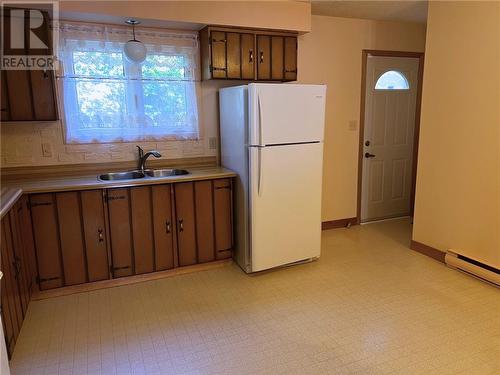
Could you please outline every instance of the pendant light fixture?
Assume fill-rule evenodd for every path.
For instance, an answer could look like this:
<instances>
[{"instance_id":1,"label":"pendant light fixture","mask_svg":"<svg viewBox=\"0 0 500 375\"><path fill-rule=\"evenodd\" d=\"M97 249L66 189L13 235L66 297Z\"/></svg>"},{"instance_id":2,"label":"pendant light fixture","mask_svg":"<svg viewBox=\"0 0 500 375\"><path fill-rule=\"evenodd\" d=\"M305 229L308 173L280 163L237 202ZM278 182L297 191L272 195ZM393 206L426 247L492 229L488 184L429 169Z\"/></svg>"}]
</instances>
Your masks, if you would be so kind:
<instances>
[{"instance_id":1,"label":"pendant light fixture","mask_svg":"<svg viewBox=\"0 0 500 375\"><path fill-rule=\"evenodd\" d=\"M133 19L129 19L125 21L125 23L132 26L133 34L133 39L127 42L124 47L124 52L127 58L132 62L138 63L142 63L146 58L147 51L146 50L146 46L141 42L136 39L135 34L135 26L141 23L140 21Z\"/></svg>"}]
</instances>

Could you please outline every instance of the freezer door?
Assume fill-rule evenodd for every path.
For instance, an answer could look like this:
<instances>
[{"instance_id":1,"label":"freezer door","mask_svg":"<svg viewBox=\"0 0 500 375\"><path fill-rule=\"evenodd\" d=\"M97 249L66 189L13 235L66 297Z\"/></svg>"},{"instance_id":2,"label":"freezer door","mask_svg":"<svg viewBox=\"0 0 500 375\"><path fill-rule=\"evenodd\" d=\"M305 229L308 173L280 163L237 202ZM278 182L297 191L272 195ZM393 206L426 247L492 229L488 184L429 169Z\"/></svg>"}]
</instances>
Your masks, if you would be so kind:
<instances>
[{"instance_id":1,"label":"freezer door","mask_svg":"<svg viewBox=\"0 0 500 375\"><path fill-rule=\"evenodd\" d=\"M322 161L323 147L322 143L264 147L249 147L250 173L250 205L251 221L250 225L251 267L252 272L259 271L315 257L319 257L321 240L321 201L322 179Z\"/></svg>"},{"instance_id":2,"label":"freezer door","mask_svg":"<svg viewBox=\"0 0 500 375\"><path fill-rule=\"evenodd\" d=\"M249 101L249 145L264 145L285 144L316 141L323 141L325 108L326 85L275 84L252 84L248 85Z\"/></svg>"}]
</instances>

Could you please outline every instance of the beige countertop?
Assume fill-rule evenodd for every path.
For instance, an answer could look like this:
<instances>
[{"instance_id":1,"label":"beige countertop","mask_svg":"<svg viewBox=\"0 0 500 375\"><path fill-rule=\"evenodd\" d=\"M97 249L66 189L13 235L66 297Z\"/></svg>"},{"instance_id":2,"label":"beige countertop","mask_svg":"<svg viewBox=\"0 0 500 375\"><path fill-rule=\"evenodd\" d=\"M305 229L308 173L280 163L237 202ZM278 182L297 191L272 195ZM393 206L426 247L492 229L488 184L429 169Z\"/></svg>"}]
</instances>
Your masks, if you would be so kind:
<instances>
[{"instance_id":1,"label":"beige countertop","mask_svg":"<svg viewBox=\"0 0 500 375\"><path fill-rule=\"evenodd\" d=\"M39 193L78 190L103 189L147 185L164 184L168 183L232 177L236 176L236 173L228 169L220 167L194 167L188 169L191 174L177 176L152 178L148 177L130 180L110 181L102 181L98 179L96 174L89 175L42 178L34 178L27 180L17 180L4 183L1 190L0 207L1 217L3 217L23 193Z\"/></svg>"},{"instance_id":2,"label":"beige countertop","mask_svg":"<svg viewBox=\"0 0 500 375\"><path fill-rule=\"evenodd\" d=\"M23 193L22 188L17 187L2 186L0 194L0 218L3 218L5 214L9 211Z\"/></svg>"}]
</instances>

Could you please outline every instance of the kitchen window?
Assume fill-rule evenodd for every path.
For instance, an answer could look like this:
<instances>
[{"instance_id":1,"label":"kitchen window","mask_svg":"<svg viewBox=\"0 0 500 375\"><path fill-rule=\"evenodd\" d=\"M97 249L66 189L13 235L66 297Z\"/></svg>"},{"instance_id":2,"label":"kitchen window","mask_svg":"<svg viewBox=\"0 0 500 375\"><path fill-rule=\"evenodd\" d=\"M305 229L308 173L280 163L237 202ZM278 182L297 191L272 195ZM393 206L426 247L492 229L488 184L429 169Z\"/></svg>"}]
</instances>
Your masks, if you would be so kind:
<instances>
[{"instance_id":1,"label":"kitchen window","mask_svg":"<svg viewBox=\"0 0 500 375\"><path fill-rule=\"evenodd\" d=\"M59 27L60 34L59 59L61 64L58 74L58 86L65 127L66 143L98 143L159 140L199 139L197 92L199 82L197 82L198 42L196 33L178 33L148 29L136 29L136 37L147 47L147 57L143 63L134 63L128 60L123 51L123 46L131 37L132 30L125 27L98 25L61 23Z\"/></svg>"}]
</instances>

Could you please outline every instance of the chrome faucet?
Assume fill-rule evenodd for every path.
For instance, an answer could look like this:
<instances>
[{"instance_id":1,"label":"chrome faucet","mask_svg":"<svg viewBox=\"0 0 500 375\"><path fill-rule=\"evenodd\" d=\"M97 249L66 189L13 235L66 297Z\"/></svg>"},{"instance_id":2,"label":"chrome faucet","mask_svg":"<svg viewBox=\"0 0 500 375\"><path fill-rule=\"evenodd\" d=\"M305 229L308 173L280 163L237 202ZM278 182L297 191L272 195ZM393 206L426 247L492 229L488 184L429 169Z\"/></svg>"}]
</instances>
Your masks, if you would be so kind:
<instances>
[{"instance_id":1,"label":"chrome faucet","mask_svg":"<svg viewBox=\"0 0 500 375\"><path fill-rule=\"evenodd\" d=\"M145 153L144 154L144 150L141 147L137 145L139 158L138 169L144 172L145 168L145 164L147 160L151 155L155 157L155 158L159 158L162 156L158 151L154 150L149 151Z\"/></svg>"}]
</instances>

